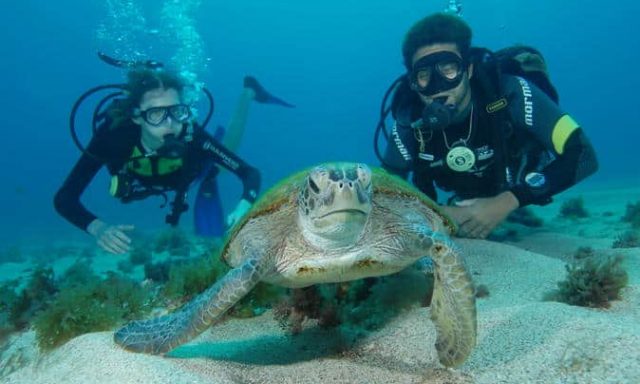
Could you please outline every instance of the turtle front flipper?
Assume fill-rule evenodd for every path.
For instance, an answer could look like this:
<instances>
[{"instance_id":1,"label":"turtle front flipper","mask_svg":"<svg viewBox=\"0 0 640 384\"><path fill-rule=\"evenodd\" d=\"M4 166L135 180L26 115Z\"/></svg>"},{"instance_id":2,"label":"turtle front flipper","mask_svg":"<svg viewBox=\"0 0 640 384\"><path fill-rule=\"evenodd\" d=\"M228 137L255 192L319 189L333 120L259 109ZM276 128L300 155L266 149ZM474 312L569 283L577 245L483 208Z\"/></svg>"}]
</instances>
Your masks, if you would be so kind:
<instances>
[{"instance_id":1,"label":"turtle front flipper","mask_svg":"<svg viewBox=\"0 0 640 384\"><path fill-rule=\"evenodd\" d=\"M153 319L132 322L117 331L114 336L115 342L129 351L153 354L160 354L165 353L192 339L201 333L251 290L260 281L262 274L260 264L256 259L250 259L240 266L230 271L225 276L183 308L173 313Z\"/></svg>"},{"instance_id":2,"label":"turtle front flipper","mask_svg":"<svg viewBox=\"0 0 640 384\"><path fill-rule=\"evenodd\" d=\"M465 266L458 247L446 236L441 233L431 231L425 227L417 229L423 255L427 249L435 265L434 276L434 290L431 303L431 317L436 327L437 333L436 348L440 362L445 366L450 367L460 365L470 354L476 343L477 324L474 286L470 275Z\"/></svg>"}]
</instances>

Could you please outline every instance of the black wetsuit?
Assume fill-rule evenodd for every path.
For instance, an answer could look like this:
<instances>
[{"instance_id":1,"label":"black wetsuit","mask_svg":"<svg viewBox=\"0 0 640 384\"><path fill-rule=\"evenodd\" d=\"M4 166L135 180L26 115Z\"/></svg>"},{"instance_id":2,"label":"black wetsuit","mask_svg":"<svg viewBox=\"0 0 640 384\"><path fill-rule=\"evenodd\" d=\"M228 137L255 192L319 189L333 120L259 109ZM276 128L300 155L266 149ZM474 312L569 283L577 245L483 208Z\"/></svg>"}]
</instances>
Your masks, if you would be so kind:
<instances>
[{"instance_id":1,"label":"black wetsuit","mask_svg":"<svg viewBox=\"0 0 640 384\"><path fill-rule=\"evenodd\" d=\"M597 170L597 162L594 151L582 130L560 107L535 85L519 77L503 75L498 88L499 95L504 97L508 103L499 117L488 114L486 107L492 100L483 99L479 83L471 82L474 107L473 120L470 131L469 118L460 124L447 127L443 132L425 132L422 136L424 145L420 145L419 136L409 125L421 116L422 104L413 97L398 105L394 115L396 119L384 158L385 168L406 178L412 171L414 184L433 199L437 199L436 187L449 192L462 199L494 196L504 191L512 191L522 207L531 204L545 204L551 201L551 197L575 184ZM446 156L450 149L462 144L468 138L466 146L473 151L476 160L473 168L462 172L454 171L447 165Z\"/></svg>"},{"instance_id":2,"label":"black wetsuit","mask_svg":"<svg viewBox=\"0 0 640 384\"><path fill-rule=\"evenodd\" d=\"M249 165L232 152L224 147L201 128L194 126L193 140L188 143L186 153L180 160L170 159L153 156L136 160L131 160L136 154L145 153L140 141L141 130L138 125L132 123L122 125L114 129L100 128L87 147L87 152L82 155L55 196L54 203L56 210L70 222L81 229L86 230L88 226L97 216L87 210L80 201L81 195L103 165L114 175L123 173L131 177L144 188L154 188L160 190L186 191L189 185L211 167L212 163L217 164L236 174L243 182L243 198L250 202L255 201L260 187L260 175L257 169ZM123 201L128 198L124 196Z\"/></svg>"}]
</instances>

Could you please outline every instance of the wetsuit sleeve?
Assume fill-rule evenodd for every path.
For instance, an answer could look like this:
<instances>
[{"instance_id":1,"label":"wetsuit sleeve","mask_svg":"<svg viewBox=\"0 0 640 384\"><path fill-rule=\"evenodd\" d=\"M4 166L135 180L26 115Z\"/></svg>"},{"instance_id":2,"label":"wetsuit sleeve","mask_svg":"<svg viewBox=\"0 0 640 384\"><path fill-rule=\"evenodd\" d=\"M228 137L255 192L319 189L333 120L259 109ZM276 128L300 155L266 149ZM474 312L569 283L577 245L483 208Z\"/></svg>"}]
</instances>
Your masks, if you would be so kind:
<instances>
[{"instance_id":1,"label":"wetsuit sleeve","mask_svg":"<svg viewBox=\"0 0 640 384\"><path fill-rule=\"evenodd\" d=\"M63 217L78 228L86 231L87 226L98 217L87 210L80 201L80 197L103 165L103 162L85 152L77 162L56 194L54 198L54 205L57 212Z\"/></svg>"},{"instance_id":2,"label":"wetsuit sleeve","mask_svg":"<svg viewBox=\"0 0 640 384\"><path fill-rule=\"evenodd\" d=\"M202 149L206 157L210 158L216 163L231 171L239 177L243 184L243 193L242 198L252 203L256 200L260 188L261 178L260 173L256 168L251 166L235 154L215 140L210 135L206 134L203 139Z\"/></svg>"},{"instance_id":3,"label":"wetsuit sleeve","mask_svg":"<svg viewBox=\"0 0 640 384\"><path fill-rule=\"evenodd\" d=\"M533 84L521 78L515 77L507 77L505 86L513 91L510 97L510 111L514 125L514 129L526 129L550 153L553 160L544 166L535 177L528 179L526 174L524 180L517 180L511 191L518 199L521 207L531 204L545 204L551 201L552 196L576 184L597 170L598 164L594 150L581 127L571 116L566 113L543 92Z\"/></svg>"},{"instance_id":4,"label":"wetsuit sleeve","mask_svg":"<svg viewBox=\"0 0 640 384\"><path fill-rule=\"evenodd\" d=\"M394 121L393 126L382 161L382 167L391 173L398 175L406 179L412 170L414 147L416 146L414 137L409 137L410 128L408 129L398 128L398 123Z\"/></svg>"},{"instance_id":5,"label":"wetsuit sleeve","mask_svg":"<svg viewBox=\"0 0 640 384\"><path fill-rule=\"evenodd\" d=\"M412 136L413 132L412 128L400 126L398 122L394 121L389 142L382 160L382 165L384 169L405 179L407 179L412 171L412 183L421 191L435 201L437 199L437 195L433 179L426 168L418 169L414 166L414 162L417 151L417 140Z\"/></svg>"}]
</instances>

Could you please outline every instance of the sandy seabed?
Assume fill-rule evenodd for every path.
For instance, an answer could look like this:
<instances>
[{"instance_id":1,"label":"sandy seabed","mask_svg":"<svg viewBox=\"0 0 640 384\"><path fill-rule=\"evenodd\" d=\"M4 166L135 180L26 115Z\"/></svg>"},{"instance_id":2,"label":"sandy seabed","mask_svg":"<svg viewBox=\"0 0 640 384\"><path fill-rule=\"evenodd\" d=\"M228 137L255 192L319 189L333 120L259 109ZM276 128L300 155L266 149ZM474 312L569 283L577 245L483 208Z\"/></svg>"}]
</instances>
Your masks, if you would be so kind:
<instances>
[{"instance_id":1,"label":"sandy seabed","mask_svg":"<svg viewBox=\"0 0 640 384\"><path fill-rule=\"evenodd\" d=\"M349 350L336 352L343 341L340 332L310 328L294 338L284 333L270 312L251 319L231 319L213 327L191 342L176 349L167 358L126 352L114 344L112 331L81 335L46 355L38 352L33 331L14 335L0 353L0 382L5 383L329 383L580 383L640 383L640 248L612 249L612 242L630 226L620 221L627 203L638 202L640 189L600 189L568 192L560 196L554 204L534 210L546 221L542 229L521 228L519 240L502 243L480 240L456 240L462 247L475 281L488 287L490 296L478 300L478 345L465 363L456 369L446 369L439 364L434 347L435 329L429 318L429 308L414 308L393 319L381 329L362 338ZM590 246L600 254L624 256L630 282L619 300L607 309L584 308L541 299L565 277L565 264L579 246ZM575 221L556 218L561 202L576 196L582 196L591 217ZM4 275L11 267L19 271L15 266L3 266L0 270Z\"/></svg>"}]
</instances>

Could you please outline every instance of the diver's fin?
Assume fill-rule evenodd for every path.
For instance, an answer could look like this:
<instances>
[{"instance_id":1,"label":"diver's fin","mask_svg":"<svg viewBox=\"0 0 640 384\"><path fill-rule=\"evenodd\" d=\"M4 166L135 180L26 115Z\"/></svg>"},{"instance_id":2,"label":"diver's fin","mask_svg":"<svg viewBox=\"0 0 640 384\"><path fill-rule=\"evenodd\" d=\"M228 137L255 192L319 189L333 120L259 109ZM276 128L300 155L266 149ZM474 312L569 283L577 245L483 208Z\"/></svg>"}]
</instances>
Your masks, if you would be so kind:
<instances>
[{"instance_id":1,"label":"diver's fin","mask_svg":"<svg viewBox=\"0 0 640 384\"><path fill-rule=\"evenodd\" d=\"M208 176L200 183L195 201L194 216L194 221L195 233L200 236L209 237L222 237L225 231L224 216L216 179L217 178Z\"/></svg>"},{"instance_id":2,"label":"diver's fin","mask_svg":"<svg viewBox=\"0 0 640 384\"><path fill-rule=\"evenodd\" d=\"M295 106L269 93L254 77L250 76L245 76L244 81L244 87L254 90L255 94L255 100L260 103L273 104L291 108L295 108Z\"/></svg>"}]
</instances>

